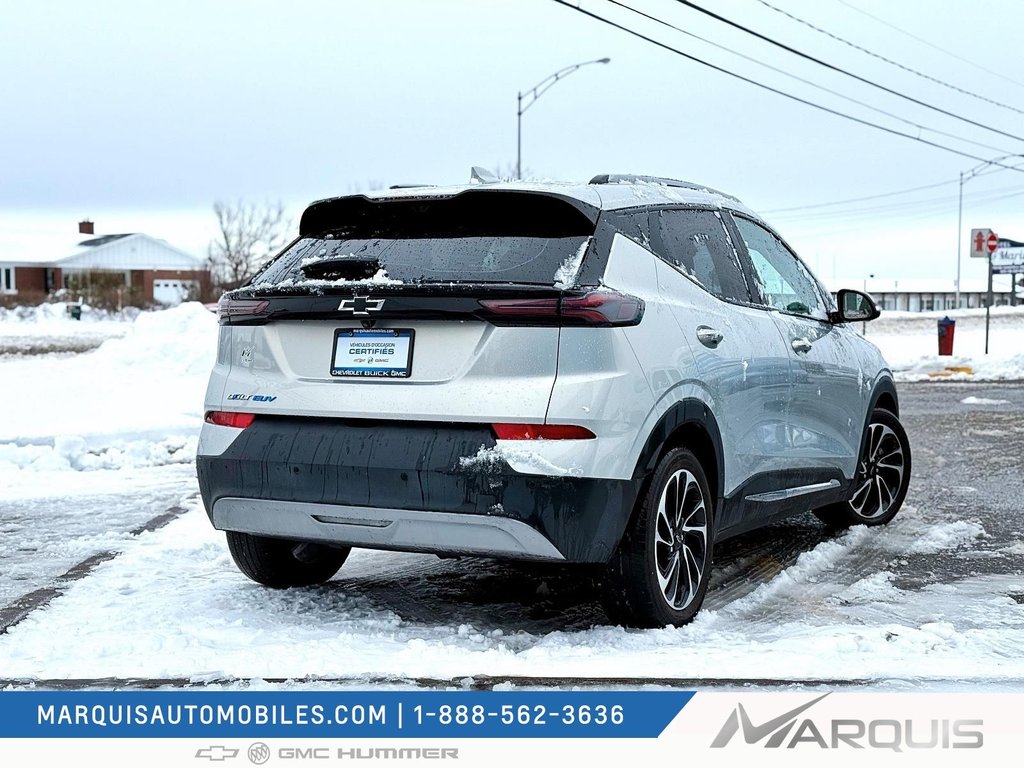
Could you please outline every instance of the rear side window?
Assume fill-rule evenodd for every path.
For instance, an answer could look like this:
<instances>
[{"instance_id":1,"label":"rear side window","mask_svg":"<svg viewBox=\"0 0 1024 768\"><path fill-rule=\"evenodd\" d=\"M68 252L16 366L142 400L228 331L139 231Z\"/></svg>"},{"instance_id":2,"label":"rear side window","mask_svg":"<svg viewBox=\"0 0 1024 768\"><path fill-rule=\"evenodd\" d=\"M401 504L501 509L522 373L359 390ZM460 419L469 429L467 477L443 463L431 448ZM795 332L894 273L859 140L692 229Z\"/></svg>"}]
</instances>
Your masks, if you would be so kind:
<instances>
[{"instance_id":1,"label":"rear side window","mask_svg":"<svg viewBox=\"0 0 1024 768\"><path fill-rule=\"evenodd\" d=\"M662 259L715 296L731 301L748 303L750 298L744 278L723 222L713 211L697 210L657 210L650 212L651 249Z\"/></svg>"},{"instance_id":2,"label":"rear side window","mask_svg":"<svg viewBox=\"0 0 1024 768\"><path fill-rule=\"evenodd\" d=\"M595 227L590 214L557 197L495 191L465 193L451 198L382 200L345 198L312 205L303 216L300 232L303 236L253 280L253 287L319 285L366 281L382 284L407 283L486 283L565 286L573 284Z\"/></svg>"}]
</instances>

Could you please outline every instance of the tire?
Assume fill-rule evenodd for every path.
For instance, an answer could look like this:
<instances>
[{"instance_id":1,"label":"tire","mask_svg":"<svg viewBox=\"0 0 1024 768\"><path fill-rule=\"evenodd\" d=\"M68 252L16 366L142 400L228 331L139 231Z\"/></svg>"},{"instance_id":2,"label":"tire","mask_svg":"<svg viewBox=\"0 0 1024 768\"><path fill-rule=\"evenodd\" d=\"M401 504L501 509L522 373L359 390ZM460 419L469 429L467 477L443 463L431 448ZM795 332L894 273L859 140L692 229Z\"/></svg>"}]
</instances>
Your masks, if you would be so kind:
<instances>
[{"instance_id":1,"label":"tire","mask_svg":"<svg viewBox=\"0 0 1024 768\"><path fill-rule=\"evenodd\" d=\"M814 510L814 515L832 527L848 527L856 525L885 525L893 519L905 500L911 475L911 448L906 432L898 418L887 409L874 409L868 425L862 453L858 460L857 470L852 486L852 493L849 501L833 504Z\"/></svg>"},{"instance_id":2,"label":"tire","mask_svg":"<svg viewBox=\"0 0 1024 768\"><path fill-rule=\"evenodd\" d=\"M351 549L317 544L265 537L241 532L226 531L227 541L232 558L239 570L251 580L272 588L284 588L316 585L327 581L340 570Z\"/></svg>"},{"instance_id":3,"label":"tire","mask_svg":"<svg viewBox=\"0 0 1024 768\"><path fill-rule=\"evenodd\" d=\"M636 627L680 626L692 620L702 605L708 586L713 545L714 503L703 466L689 450L680 448L670 451L661 459L615 554L605 568L604 602L609 618L615 623Z\"/></svg>"}]
</instances>

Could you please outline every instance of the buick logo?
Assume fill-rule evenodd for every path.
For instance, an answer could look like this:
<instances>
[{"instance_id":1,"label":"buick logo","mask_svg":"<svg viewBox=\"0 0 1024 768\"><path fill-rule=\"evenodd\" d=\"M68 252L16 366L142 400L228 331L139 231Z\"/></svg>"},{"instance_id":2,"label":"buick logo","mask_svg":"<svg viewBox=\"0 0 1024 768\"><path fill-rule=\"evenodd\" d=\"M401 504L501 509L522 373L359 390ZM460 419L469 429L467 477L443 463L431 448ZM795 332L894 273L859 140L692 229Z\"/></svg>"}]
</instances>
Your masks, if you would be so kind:
<instances>
[{"instance_id":1,"label":"buick logo","mask_svg":"<svg viewBox=\"0 0 1024 768\"><path fill-rule=\"evenodd\" d=\"M256 742L249 746L247 754L250 761L257 765L261 765L267 762L270 757L270 749L264 742Z\"/></svg>"},{"instance_id":2,"label":"buick logo","mask_svg":"<svg viewBox=\"0 0 1024 768\"><path fill-rule=\"evenodd\" d=\"M338 308L339 311L350 311L355 315L360 315L364 316L373 311L379 311L382 307L384 303L384 299L372 299L368 297L363 297L357 296L351 299L346 299L341 302Z\"/></svg>"}]
</instances>

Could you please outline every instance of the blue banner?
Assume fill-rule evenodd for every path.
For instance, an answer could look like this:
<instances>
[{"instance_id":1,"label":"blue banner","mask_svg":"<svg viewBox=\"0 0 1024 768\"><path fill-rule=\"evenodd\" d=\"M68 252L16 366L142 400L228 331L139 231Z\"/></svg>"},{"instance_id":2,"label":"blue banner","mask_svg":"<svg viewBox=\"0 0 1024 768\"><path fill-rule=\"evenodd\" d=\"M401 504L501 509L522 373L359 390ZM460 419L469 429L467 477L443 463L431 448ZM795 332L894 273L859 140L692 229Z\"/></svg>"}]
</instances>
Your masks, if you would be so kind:
<instances>
[{"instance_id":1,"label":"blue banner","mask_svg":"<svg viewBox=\"0 0 1024 768\"><path fill-rule=\"evenodd\" d=\"M386 691L293 691L235 692L187 691L0 691L0 738L194 738L199 737L408 738L656 738L694 695L689 691Z\"/></svg>"}]
</instances>

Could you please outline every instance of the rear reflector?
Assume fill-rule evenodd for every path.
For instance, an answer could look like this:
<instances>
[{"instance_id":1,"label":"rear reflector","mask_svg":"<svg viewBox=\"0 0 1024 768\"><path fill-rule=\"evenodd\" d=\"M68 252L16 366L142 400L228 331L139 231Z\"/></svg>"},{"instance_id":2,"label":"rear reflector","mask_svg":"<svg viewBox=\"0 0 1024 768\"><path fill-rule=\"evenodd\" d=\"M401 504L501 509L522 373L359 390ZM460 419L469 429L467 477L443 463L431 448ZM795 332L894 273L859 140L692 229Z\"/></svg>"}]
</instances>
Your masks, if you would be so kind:
<instances>
[{"instance_id":1,"label":"rear reflector","mask_svg":"<svg viewBox=\"0 0 1024 768\"><path fill-rule=\"evenodd\" d=\"M505 423L491 425L496 438L502 440L526 440L543 439L552 440L575 439L595 439L596 435L584 427L573 425L512 424Z\"/></svg>"},{"instance_id":2,"label":"rear reflector","mask_svg":"<svg viewBox=\"0 0 1024 768\"><path fill-rule=\"evenodd\" d=\"M248 413L217 411L206 412L205 419L207 423L241 429L245 429L253 423L255 418L255 414Z\"/></svg>"},{"instance_id":3,"label":"rear reflector","mask_svg":"<svg viewBox=\"0 0 1024 768\"><path fill-rule=\"evenodd\" d=\"M600 327L637 325L643 317L644 303L640 298L610 290L595 290L579 295L564 294L559 297L524 299L492 299L480 300L482 310L479 314L490 322L501 325L578 326L595 326Z\"/></svg>"}]
</instances>

